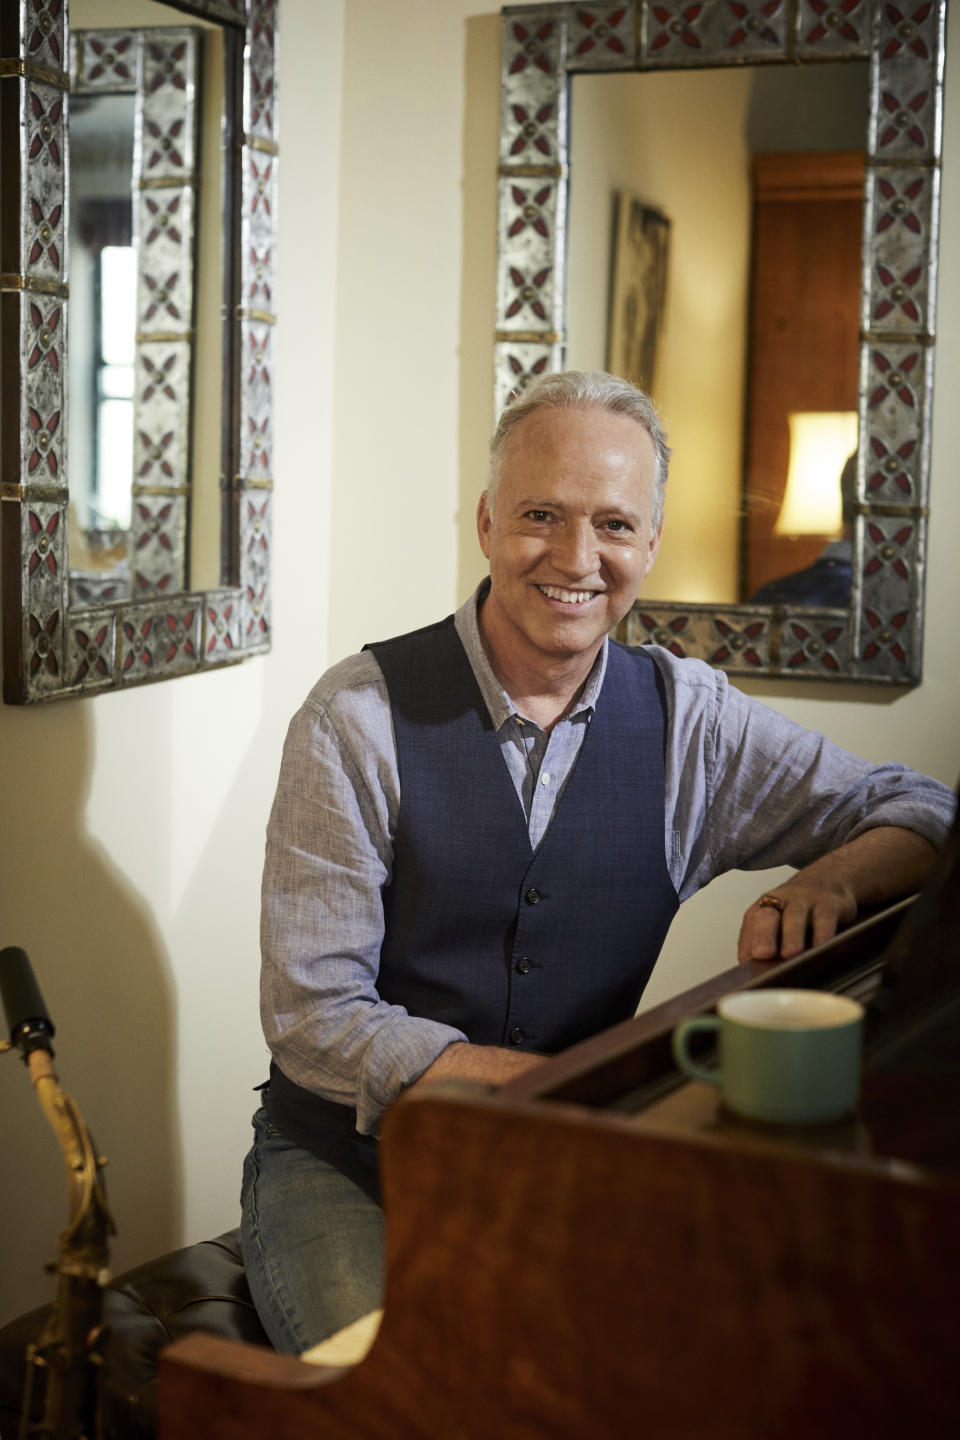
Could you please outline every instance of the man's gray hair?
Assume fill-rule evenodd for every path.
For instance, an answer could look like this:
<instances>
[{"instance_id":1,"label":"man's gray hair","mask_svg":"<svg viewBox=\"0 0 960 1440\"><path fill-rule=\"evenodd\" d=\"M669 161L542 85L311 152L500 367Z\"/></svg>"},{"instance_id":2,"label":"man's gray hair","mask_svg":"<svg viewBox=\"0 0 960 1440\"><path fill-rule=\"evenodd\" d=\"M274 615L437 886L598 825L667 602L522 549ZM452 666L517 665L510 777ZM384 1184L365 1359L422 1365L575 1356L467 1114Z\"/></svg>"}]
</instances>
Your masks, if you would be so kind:
<instances>
[{"instance_id":1,"label":"man's gray hair","mask_svg":"<svg viewBox=\"0 0 960 1440\"><path fill-rule=\"evenodd\" d=\"M653 402L647 394L629 382L602 371L568 371L547 374L519 393L502 411L490 444L490 466L487 490L487 507L492 513L500 477L501 459L505 443L512 430L531 413L542 408L570 409L575 408L604 410L616 414L623 414L636 421L650 436L655 452L653 527L658 527L662 519L670 453L665 433Z\"/></svg>"}]
</instances>

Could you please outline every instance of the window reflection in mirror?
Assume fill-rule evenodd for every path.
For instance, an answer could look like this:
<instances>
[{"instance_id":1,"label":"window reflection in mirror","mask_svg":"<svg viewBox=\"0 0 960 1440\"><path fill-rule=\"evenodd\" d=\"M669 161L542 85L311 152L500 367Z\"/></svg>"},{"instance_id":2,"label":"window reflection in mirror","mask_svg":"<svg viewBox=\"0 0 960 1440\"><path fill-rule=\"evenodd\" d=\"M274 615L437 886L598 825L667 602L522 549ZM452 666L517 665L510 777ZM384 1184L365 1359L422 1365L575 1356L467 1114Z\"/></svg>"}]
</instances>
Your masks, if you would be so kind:
<instances>
[{"instance_id":1,"label":"window reflection in mirror","mask_svg":"<svg viewBox=\"0 0 960 1440\"><path fill-rule=\"evenodd\" d=\"M134 96L130 95L76 96L70 111L72 156L69 246L71 298L69 349L69 440L71 508L71 564L78 569L126 566L124 535L130 524L130 482L133 464L133 377L136 301L136 262L133 244L132 176L134 137Z\"/></svg>"},{"instance_id":2,"label":"window reflection in mirror","mask_svg":"<svg viewBox=\"0 0 960 1440\"><path fill-rule=\"evenodd\" d=\"M222 370L222 179L223 37L219 26L150 0L74 0L71 9L72 32L190 26L201 38L196 85L186 86L198 137L194 199L174 215L166 213L177 193L149 171L150 148L180 143L184 131L162 124L145 124L129 79L117 82L126 93L87 93L77 84L70 102L70 212L69 455L71 588L75 604L120 598L131 592L131 526L132 487L187 487L189 551L181 568L183 589L213 587L220 581L221 382ZM192 209L193 295L172 320L161 310L145 325L143 285L160 290L181 261L169 238L188 225ZM136 420L146 414L144 396L170 360L167 332L184 332L192 339L187 356L175 361L184 376L174 422L160 417L151 434ZM148 577L139 575L134 563L132 589L142 595ZM158 238L156 224L144 230L154 214L168 227ZM109 52L99 59L123 76ZM88 50L85 61L88 73L99 58ZM181 457L173 467L163 461L175 451Z\"/></svg>"},{"instance_id":3,"label":"window reflection in mirror","mask_svg":"<svg viewBox=\"0 0 960 1440\"><path fill-rule=\"evenodd\" d=\"M665 297L652 388L674 447L663 548L644 591L652 599L730 603L748 599L769 579L805 568L840 534L775 536L789 469L790 414L856 409L863 160L854 186L856 213L842 246L841 276L827 298L824 267L811 243L792 247L788 280L772 296L791 303L770 308L771 295L760 296L752 267L753 177L756 155L860 151L864 143L867 109L867 65L865 61L825 66L575 76L572 82L567 364L578 369L608 365L617 193L632 199L668 223ZM769 318L759 322L769 350L762 357L749 318L766 300ZM822 220L814 207L800 223L801 235L819 237ZM818 339L809 306L833 316ZM774 569L757 570L764 553ZM745 517L759 517L759 535ZM839 325L840 343L829 324Z\"/></svg>"}]
</instances>

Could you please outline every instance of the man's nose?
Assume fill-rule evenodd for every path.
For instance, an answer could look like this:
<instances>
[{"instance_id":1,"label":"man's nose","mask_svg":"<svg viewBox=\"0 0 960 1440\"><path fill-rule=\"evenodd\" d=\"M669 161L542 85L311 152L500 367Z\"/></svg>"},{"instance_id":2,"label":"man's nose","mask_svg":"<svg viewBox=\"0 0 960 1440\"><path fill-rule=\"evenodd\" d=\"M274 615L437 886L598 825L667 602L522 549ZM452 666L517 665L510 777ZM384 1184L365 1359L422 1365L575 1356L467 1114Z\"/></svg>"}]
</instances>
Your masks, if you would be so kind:
<instances>
[{"instance_id":1,"label":"man's nose","mask_svg":"<svg viewBox=\"0 0 960 1440\"><path fill-rule=\"evenodd\" d=\"M572 578L579 578L595 574L598 567L598 549L593 526L588 522L570 521L558 529L552 548L553 563L565 575Z\"/></svg>"}]
</instances>

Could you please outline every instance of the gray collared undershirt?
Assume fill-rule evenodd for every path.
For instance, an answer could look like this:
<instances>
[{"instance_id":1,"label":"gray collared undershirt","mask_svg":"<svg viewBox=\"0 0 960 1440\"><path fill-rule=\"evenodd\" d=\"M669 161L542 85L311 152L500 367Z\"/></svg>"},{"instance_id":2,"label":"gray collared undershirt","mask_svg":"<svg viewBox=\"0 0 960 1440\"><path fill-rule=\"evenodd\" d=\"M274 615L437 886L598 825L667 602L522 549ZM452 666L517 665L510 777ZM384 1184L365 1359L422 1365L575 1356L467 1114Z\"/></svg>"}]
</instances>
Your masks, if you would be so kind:
<instances>
[{"instance_id":1,"label":"gray collared undershirt","mask_svg":"<svg viewBox=\"0 0 960 1440\"><path fill-rule=\"evenodd\" d=\"M539 844L570 776L591 719L606 671L607 643L603 644L578 698L568 714L548 732L528 718L521 715L494 675L481 641L477 606L468 604L456 612L455 625L499 739L502 754L524 809L531 845L535 849Z\"/></svg>"}]
</instances>

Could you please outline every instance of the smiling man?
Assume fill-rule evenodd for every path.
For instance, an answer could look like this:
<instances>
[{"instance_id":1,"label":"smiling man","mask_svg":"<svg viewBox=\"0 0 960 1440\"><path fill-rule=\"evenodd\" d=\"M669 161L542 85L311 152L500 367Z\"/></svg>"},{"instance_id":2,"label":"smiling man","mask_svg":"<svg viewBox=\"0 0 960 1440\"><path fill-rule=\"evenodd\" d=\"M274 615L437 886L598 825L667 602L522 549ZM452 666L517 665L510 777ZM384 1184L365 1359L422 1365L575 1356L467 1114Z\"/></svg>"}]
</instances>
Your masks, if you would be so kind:
<instances>
[{"instance_id":1,"label":"smiling man","mask_svg":"<svg viewBox=\"0 0 960 1440\"><path fill-rule=\"evenodd\" d=\"M503 413L493 439L489 485L478 506L478 535L491 574L455 615L426 629L375 645L337 665L318 682L291 724L268 834L263 890L261 1014L273 1061L244 1174L242 1239L247 1274L262 1322L277 1348L300 1351L380 1304L383 1268L375 1138L383 1111L406 1087L439 1078L474 1078L496 1085L634 1012L678 904L724 870L793 864L798 873L754 902L743 919L740 958L788 957L830 936L864 904L890 899L922 884L952 818L953 792L899 765L872 766L732 689L723 673L652 646L630 651L606 638L630 607L660 547L669 449L649 397L613 376L571 373L539 381Z\"/></svg>"},{"instance_id":2,"label":"smiling man","mask_svg":"<svg viewBox=\"0 0 960 1440\"><path fill-rule=\"evenodd\" d=\"M659 438L659 453L649 430L631 416L602 409L578 408L537 408L505 432L496 451L492 481L478 506L478 533L483 552L490 564L490 592L479 613L480 634L495 675L520 710L549 729L585 682L607 634L628 611L656 557L662 531L662 508L657 478L659 456L666 449ZM660 429L650 406L649 424Z\"/></svg>"}]
</instances>

